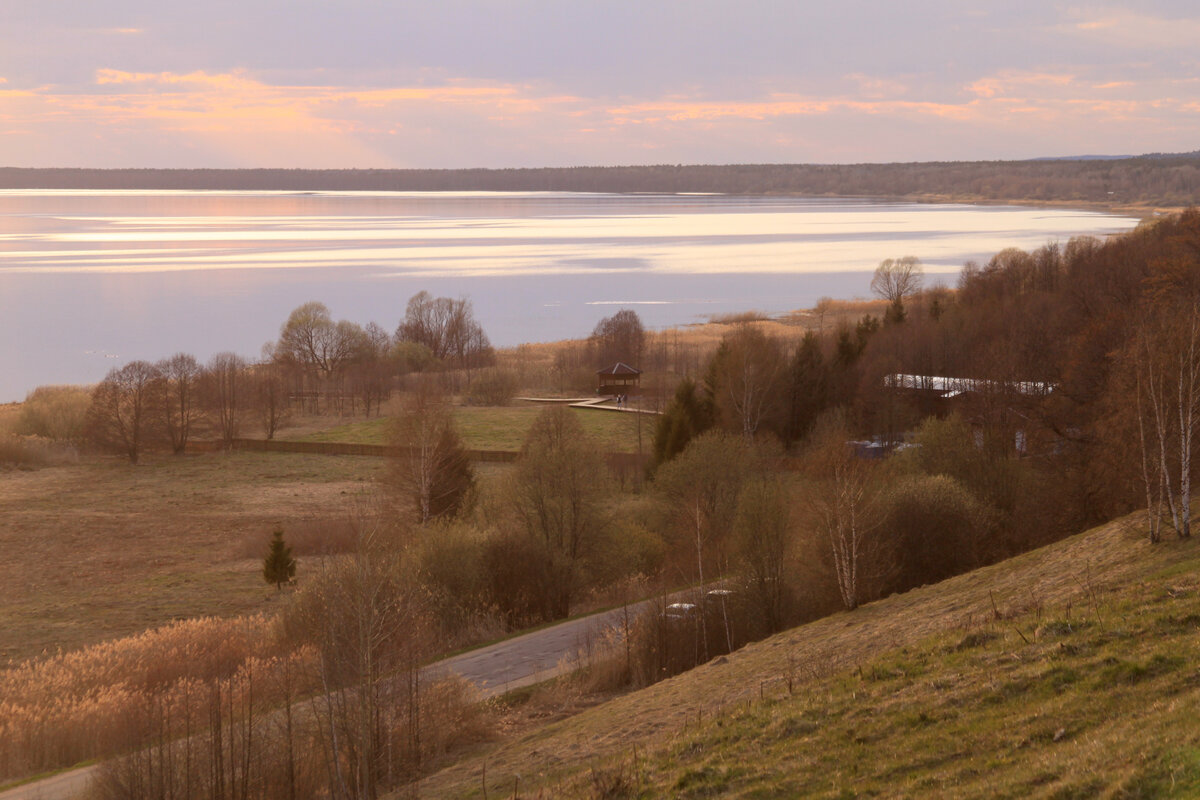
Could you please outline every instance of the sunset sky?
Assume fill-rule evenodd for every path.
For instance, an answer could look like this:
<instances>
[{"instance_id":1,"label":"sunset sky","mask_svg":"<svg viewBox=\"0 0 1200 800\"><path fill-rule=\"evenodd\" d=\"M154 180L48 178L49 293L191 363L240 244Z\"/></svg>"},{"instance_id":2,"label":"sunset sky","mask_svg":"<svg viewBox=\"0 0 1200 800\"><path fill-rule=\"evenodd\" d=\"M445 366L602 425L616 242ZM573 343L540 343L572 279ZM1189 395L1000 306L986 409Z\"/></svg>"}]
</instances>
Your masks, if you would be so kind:
<instances>
[{"instance_id":1,"label":"sunset sky","mask_svg":"<svg viewBox=\"0 0 1200 800\"><path fill-rule=\"evenodd\" d=\"M729 0L609 0L207 0L200 2L113 0L11 0L0 9L0 166L163 167L489 167L681 163L858 162L1023 158L1044 156L1192 151L1200 148L1200 15L1194 0L1084 4L1046 2Z\"/></svg>"}]
</instances>

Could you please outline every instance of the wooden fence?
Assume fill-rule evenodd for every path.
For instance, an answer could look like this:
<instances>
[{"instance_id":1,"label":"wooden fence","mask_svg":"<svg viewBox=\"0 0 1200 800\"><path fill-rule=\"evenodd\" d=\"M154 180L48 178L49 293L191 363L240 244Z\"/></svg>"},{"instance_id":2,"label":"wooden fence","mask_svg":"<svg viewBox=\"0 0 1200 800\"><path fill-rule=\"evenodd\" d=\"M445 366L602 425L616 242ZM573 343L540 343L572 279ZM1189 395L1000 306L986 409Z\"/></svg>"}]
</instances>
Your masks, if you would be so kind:
<instances>
[{"instance_id":1,"label":"wooden fence","mask_svg":"<svg viewBox=\"0 0 1200 800\"><path fill-rule=\"evenodd\" d=\"M298 453L309 454L366 456L373 457L404 457L414 453L414 449L401 446L328 442L309 442L236 438L232 442L232 449L237 451ZM643 469L649 458L631 453L606 453L601 456L612 469L624 471ZM473 462L507 463L515 461L519 455L518 451L467 450L468 457ZM188 443L187 451L197 453L217 452L225 448L222 441L199 441L193 440Z\"/></svg>"}]
</instances>

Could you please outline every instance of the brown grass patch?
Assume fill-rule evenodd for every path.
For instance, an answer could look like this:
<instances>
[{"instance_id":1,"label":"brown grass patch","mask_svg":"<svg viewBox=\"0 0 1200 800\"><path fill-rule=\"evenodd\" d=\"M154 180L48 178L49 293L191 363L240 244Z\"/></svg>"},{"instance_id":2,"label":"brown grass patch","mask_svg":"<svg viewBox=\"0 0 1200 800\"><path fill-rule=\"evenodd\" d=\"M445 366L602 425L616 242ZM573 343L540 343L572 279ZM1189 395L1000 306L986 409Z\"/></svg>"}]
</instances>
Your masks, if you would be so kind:
<instances>
[{"instance_id":1,"label":"brown grass patch","mask_svg":"<svg viewBox=\"0 0 1200 800\"><path fill-rule=\"evenodd\" d=\"M4 403L0 405L0 434L3 434L12 432L20 413L22 403Z\"/></svg>"},{"instance_id":2,"label":"brown grass patch","mask_svg":"<svg viewBox=\"0 0 1200 800\"><path fill-rule=\"evenodd\" d=\"M135 468L117 459L86 459L76 465L7 474L0 482L0 605L0 662L76 648L140 631L181 618L241 615L273 606L275 591L261 580L261 555L246 556L246 537L269 534L276 524L288 531L308 520L348 517L354 504L370 493L382 463L379 459L288 454L239 453L179 457L153 456Z\"/></svg>"},{"instance_id":3,"label":"brown grass patch","mask_svg":"<svg viewBox=\"0 0 1200 800\"><path fill-rule=\"evenodd\" d=\"M76 463L79 457L75 448L71 445L54 442L37 437L0 434L0 471L15 469L33 469L38 467L57 466Z\"/></svg>"},{"instance_id":4,"label":"brown grass patch","mask_svg":"<svg viewBox=\"0 0 1200 800\"><path fill-rule=\"evenodd\" d=\"M311 556L326 556L353 552L357 547L358 532L352 519L347 516L340 517L304 519L293 521L286 527L280 525L285 543L290 547L294 557ZM247 531L237 552L243 559L263 559L267 553L274 529L255 529Z\"/></svg>"}]
</instances>

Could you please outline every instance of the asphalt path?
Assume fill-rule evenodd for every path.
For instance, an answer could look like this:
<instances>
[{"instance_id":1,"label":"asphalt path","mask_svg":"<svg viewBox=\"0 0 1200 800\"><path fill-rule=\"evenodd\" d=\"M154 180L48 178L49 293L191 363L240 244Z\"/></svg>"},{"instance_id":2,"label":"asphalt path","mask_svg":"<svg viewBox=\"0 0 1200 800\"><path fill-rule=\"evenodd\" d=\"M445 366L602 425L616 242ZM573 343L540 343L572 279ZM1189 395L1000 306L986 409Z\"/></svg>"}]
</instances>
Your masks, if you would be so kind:
<instances>
[{"instance_id":1,"label":"asphalt path","mask_svg":"<svg viewBox=\"0 0 1200 800\"><path fill-rule=\"evenodd\" d=\"M511 690L543 681L574 668L573 657L587 646L590 639L594 643L606 628L623 629L625 609L620 608L567 621L461 654L428 666L425 671L427 679L451 672L456 673L477 686L484 696L495 696ZM627 606L630 623L642 609L651 606L655 601L651 600ZM8 800L1 795L0 800Z\"/></svg>"},{"instance_id":2,"label":"asphalt path","mask_svg":"<svg viewBox=\"0 0 1200 800\"><path fill-rule=\"evenodd\" d=\"M607 627L622 629L626 612L631 623L639 612L658 601L650 600L605 612L566 621L447 658L423 668L423 679L429 680L454 673L476 685L484 697L500 695L512 690L544 681L575 668L575 655L599 638ZM1 792L0 800L74 800L84 793L97 766L89 766L65 772Z\"/></svg>"}]
</instances>

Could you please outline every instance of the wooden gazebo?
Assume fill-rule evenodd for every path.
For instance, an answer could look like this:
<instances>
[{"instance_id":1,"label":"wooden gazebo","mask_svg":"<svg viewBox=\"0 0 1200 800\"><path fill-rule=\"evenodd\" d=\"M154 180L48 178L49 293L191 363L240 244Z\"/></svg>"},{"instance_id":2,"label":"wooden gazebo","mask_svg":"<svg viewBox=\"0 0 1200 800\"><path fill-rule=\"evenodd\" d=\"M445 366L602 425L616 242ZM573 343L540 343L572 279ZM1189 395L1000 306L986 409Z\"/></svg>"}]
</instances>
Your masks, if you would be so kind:
<instances>
[{"instance_id":1,"label":"wooden gazebo","mask_svg":"<svg viewBox=\"0 0 1200 800\"><path fill-rule=\"evenodd\" d=\"M640 380L641 370L628 365L623 362L618 362L611 366L597 371L598 383L597 394L604 396L613 396L635 394L640 393Z\"/></svg>"}]
</instances>

